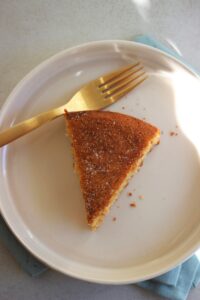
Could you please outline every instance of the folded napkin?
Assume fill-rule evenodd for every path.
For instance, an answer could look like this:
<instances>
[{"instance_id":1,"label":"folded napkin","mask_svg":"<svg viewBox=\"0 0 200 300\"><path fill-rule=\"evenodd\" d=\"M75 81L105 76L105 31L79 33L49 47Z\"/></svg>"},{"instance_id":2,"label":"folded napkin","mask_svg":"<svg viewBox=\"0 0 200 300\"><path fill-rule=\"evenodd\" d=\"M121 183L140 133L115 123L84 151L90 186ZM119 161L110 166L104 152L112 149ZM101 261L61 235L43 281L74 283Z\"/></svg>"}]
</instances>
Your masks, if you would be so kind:
<instances>
[{"instance_id":1,"label":"folded napkin","mask_svg":"<svg viewBox=\"0 0 200 300\"><path fill-rule=\"evenodd\" d=\"M19 264L26 272L32 276L37 276L47 270L47 267L42 263L36 259L33 255L29 253L13 234L5 222L2 216L0 214L0 241L2 241L7 248L14 257Z\"/></svg>"},{"instance_id":2,"label":"folded napkin","mask_svg":"<svg viewBox=\"0 0 200 300\"><path fill-rule=\"evenodd\" d=\"M200 281L200 254L199 258L195 255L189 259L181 265L163 275L147 281L137 283L138 286L151 290L160 295L169 298L169 299L182 300L186 299L189 292L192 287L196 287ZM18 241L9 228L1 216L0 217L0 239L15 258L16 260L25 271L32 276L37 276L41 274L49 268L39 261L26 250L22 244ZM148 36L142 35L134 37L134 41L148 45L161 50L181 60L183 59L173 50L165 46L165 45Z\"/></svg>"},{"instance_id":3,"label":"folded napkin","mask_svg":"<svg viewBox=\"0 0 200 300\"><path fill-rule=\"evenodd\" d=\"M138 283L136 284L139 286L152 291L160 295L169 299L180 300L185 300L187 297L191 288L196 287L200 280L200 263L196 255L194 255L181 265L171 271L168 272L163 275L157 277L153 279Z\"/></svg>"}]
</instances>

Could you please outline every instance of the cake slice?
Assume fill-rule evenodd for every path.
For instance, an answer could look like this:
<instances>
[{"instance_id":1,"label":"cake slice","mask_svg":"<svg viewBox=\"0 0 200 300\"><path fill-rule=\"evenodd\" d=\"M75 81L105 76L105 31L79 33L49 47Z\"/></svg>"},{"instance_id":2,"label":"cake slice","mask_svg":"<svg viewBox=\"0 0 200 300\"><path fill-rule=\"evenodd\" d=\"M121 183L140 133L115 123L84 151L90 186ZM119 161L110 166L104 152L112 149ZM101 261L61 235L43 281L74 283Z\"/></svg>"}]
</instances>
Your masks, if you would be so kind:
<instances>
[{"instance_id":1,"label":"cake slice","mask_svg":"<svg viewBox=\"0 0 200 300\"><path fill-rule=\"evenodd\" d=\"M157 128L141 120L122 114L112 112L98 111L89 111L87 112L78 112L66 113L67 132L71 140L74 159L75 167L80 179L80 184L85 204L88 225L94 230L98 227L123 188L127 185L129 179L139 168L142 164L143 159L153 146L159 142L160 132Z\"/></svg>"}]
</instances>

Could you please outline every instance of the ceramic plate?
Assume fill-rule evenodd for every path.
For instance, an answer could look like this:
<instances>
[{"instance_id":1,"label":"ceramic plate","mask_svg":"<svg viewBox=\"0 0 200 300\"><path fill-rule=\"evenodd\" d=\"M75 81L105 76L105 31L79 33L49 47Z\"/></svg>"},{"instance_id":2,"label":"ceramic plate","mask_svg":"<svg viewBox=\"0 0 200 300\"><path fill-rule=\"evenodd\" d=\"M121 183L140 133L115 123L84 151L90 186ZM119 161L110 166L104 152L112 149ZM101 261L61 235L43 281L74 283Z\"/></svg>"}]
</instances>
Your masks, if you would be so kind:
<instances>
[{"instance_id":1,"label":"ceramic plate","mask_svg":"<svg viewBox=\"0 0 200 300\"><path fill-rule=\"evenodd\" d=\"M200 123L199 111L200 101L200 79L181 63L157 50L131 42L119 41L102 41L79 46L60 53L41 64L22 80L9 97L2 110L0 118L1 130L34 115L63 104L85 83L107 72L137 60L143 63L149 75L148 80L108 109L145 119L162 130L161 143L148 156L141 170L131 179L130 183L122 193L102 225L96 232L92 232L87 228L83 201L77 176L73 171L73 167L69 141L65 135L65 125L63 117L54 121L1 149L0 156L0 209L6 221L20 241L37 257L51 267L69 275L90 281L105 283L124 283L140 281L163 273L189 257L200 245L200 162L199 158L200 148L200 137L199 133ZM132 201L136 202L136 207L129 207Z\"/></svg>"}]
</instances>

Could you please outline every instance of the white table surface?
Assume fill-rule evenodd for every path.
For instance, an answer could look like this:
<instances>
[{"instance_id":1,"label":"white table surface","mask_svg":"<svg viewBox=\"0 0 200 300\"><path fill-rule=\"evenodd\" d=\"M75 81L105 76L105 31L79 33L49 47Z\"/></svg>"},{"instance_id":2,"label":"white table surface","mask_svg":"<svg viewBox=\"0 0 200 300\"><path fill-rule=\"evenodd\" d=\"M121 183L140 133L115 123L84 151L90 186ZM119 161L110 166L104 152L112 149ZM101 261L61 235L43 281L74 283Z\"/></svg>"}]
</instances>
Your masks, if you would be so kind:
<instances>
[{"instance_id":1,"label":"white table surface","mask_svg":"<svg viewBox=\"0 0 200 300\"><path fill-rule=\"evenodd\" d=\"M156 37L167 39L171 43L179 50L188 62L200 70L200 0L194 0L77 0L0 0L0 105L2 105L13 88L30 70L45 59L59 51L85 42L108 39L122 39L131 40L134 35L142 33L150 34ZM73 279L53 271L48 271L40 277L35 279L31 278L20 268L4 246L0 243L0 300L46 299L50 300L61 299L75 300L80 299L111 299L115 300L122 299L130 300L163 299L133 285L115 286L108 286L88 283ZM189 300L195 300L200 299L200 286L190 293Z\"/></svg>"}]
</instances>

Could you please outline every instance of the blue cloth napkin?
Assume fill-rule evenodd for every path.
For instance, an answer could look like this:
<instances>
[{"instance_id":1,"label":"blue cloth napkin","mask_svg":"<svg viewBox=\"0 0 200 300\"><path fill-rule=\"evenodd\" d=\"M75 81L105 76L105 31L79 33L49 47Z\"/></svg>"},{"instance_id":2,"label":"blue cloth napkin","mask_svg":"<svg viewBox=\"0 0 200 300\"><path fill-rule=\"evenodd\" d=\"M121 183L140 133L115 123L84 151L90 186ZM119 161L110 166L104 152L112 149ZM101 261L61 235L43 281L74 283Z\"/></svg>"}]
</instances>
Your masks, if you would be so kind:
<instances>
[{"instance_id":1,"label":"blue cloth napkin","mask_svg":"<svg viewBox=\"0 0 200 300\"><path fill-rule=\"evenodd\" d=\"M169 299L182 300L186 300L191 288L195 287L199 281L200 277L200 265L199 261L195 255L194 255L180 266L167 273L163 275L147 281L137 283L137 285L141 287L152 291L156 293Z\"/></svg>"},{"instance_id":2,"label":"blue cloth napkin","mask_svg":"<svg viewBox=\"0 0 200 300\"><path fill-rule=\"evenodd\" d=\"M162 296L166 297L170 299L181 300L185 300L191 288L195 287L199 284L200 280L200 264L198 258L194 255L189 259L181 265L175 268L171 271L165 274L150 280L138 283L136 284L139 286L152 291ZM0 239L15 258L16 260L26 272L32 276L37 276L41 274L49 268L39 261L27 251L24 247L15 237L7 225L2 217L0 215ZM148 45L161 50L182 60L182 58L173 50L167 47L158 41L148 36L143 35L141 36L135 36L134 41Z\"/></svg>"},{"instance_id":3,"label":"blue cloth napkin","mask_svg":"<svg viewBox=\"0 0 200 300\"><path fill-rule=\"evenodd\" d=\"M139 286L152 291L164 297L174 300L183 300L187 299L187 297L191 288L195 287L199 284L200 280L200 262L196 255L194 255L189 259L181 265L170 271L164 274L153 279L138 283L136 284ZM183 60L181 56L175 51L173 49L169 48L162 43L149 36L143 35L139 35L132 39L136 42L144 44L158 49L170 55L175 57L180 60L185 64L187 64ZM192 70L195 70L190 66L188 67Z\"/></svg>"},{"instance_id":4,"label":"blue cloth napkin","mask_svg":"<svg viewBox=\"0 0 200 300\"><path fill-rule=\"evenodd\" d=\"M13 234L5 222L2 216L0 214L0 241L2 241L7 248L14 257L19 264L26 272L32 276L37 276L43 273L43 272L47 270L47 268L44 264L39 261L24 248L24 247L17 239Z\"/></svg>"}]
</instances>

